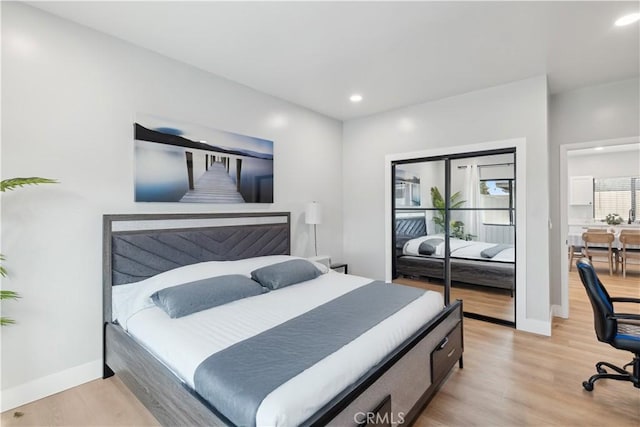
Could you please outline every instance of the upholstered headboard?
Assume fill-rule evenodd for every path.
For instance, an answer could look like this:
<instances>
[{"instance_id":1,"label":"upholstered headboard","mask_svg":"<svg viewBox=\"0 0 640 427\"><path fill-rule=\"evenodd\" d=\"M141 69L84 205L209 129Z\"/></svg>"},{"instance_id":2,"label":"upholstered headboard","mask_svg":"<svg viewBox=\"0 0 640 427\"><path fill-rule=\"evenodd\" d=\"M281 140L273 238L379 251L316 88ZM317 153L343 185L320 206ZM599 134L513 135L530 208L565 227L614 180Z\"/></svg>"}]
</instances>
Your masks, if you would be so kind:
<instances>
[{"instance_id":1,"label":"upholstered headboard","mask_svg":"<svg viewBox=\"0 0 640 427\"><path fill-rule=\"evenodd\" d=\"M286 212L262 213L187 214L105 215L103 219L104 230L103 243L103 277L105 321L111 320L111 286L139 281L165 271L186 265L207 261L227 261L267 255L290 255L290 214Z\"/></svg>"},{"instance_id":2,"label":"upholstered headboard","mask_svg":"<svg viewBox=\"0 0 640 427\"><path fill-rule=\"evenodd\" d=\"M414 217L396 218L395 229L397 235L416 237L427 235L426 225L424 216Z\"/></svg>"},{"instance_id":3,"label":"upholstered headboard","mask_svg":"<svg viewBox=\"0 0 640 427\"><path fill-rule=\"evenodd\" d=\"M395 245L397 249L401 249L408 240L422 236L427 235L427 230L424 216L410 216L408 217L399 217L395 219Z\"/></svg>"}]
</instances>

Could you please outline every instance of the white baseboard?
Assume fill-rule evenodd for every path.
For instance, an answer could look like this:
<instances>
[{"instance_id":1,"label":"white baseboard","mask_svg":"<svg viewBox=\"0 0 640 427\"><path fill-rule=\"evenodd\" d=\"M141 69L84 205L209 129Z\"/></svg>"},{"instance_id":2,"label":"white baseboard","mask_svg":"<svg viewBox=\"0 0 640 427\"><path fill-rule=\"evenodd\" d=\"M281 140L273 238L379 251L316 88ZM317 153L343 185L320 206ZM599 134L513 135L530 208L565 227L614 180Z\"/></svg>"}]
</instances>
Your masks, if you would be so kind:
<instances>
[{"instance_id":1,"label":"white baseboard","mask_svg":"<svg viewBox=\"0 0 640 427\"><path fill-rule=\"evenodd\" d=\"M527 319L522 320L517 323L517 329L520 330L537 334L547 336L551 336L551 320L547 321L543 321L536 319L525 318Z\"/></svg>"},{"instance_id":2,"label":"white baseboard","mask_svg":"<svg viewBox=\"0 0 640 427\"><path fill-rule=\"evenodd\" d=\"M568 318L568 313L562 305L560 305L555 304L551 306L551 311L552 317L558 317L566 319Z\"/></svg>"},{"instance_id":3,"label":"white baseboard","mask_svg":"<svg viewBox=\"0 0 640 427\"><path fill-rule=\"evenodd\" d=\"M0 413L34 401L102 377L103 364L101 359L91 362L34 380L18 386L2 390L0 405Z\"/></svg>"}]
</instances>

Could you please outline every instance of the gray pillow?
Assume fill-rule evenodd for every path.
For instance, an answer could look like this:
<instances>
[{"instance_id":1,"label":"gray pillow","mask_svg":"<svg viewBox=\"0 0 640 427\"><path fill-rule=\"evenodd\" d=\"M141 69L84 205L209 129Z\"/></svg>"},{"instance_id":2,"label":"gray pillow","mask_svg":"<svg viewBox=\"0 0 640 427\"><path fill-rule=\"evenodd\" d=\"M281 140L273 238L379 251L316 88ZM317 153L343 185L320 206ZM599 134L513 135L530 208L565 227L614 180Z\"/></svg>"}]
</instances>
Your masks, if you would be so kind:
<instances>
[{"instance_id":1,"label":"gray pillow","mask_svg":"<svg viewBox=\"0 0 640 427\"><path fill-rule=\"evenodd\" d=\"M437 246L445 241L440 238L431 238L433 239L428 239L422 242L419 246L418 253L422 255L433 255L436 251Z\"/></svg>"},{"instance_id":2,"label":"gray pillow","mask_svg":"<svg viewBox=\"0 0 640 427\"><path fill-rule=\"evenodd\" d=\"M485 258L492 258L498 254L499 253L505 250L513 247L513 245L507 244L498 244L494 246L493 246L482 251L481 252L481 256Z\"/></svg>"},{"instance_id":3,"label":"gray pillow","mask_svg":"<svg viewBox=\"0 0 640 427\"><path fill-rule=\"evenodd\" d=\"M213 277L166 288L151 294L152 301L172 318L177 318L240 299L261 294L268 291L259 284L245 276L236 274Z\"/></svg>"},{"instance_id":4,"label":"gray pillow","mask_svg":"<svg viewBox=\"0 0 640 427\"><path fill-rule=\"evenodd\" d=\"M314 279L322 274L313 264L306 260L301 259L297 259L270 265L252 271L251 275L252 279L258 282L263 286L271 290L274 290L301 282Z\"/></svg>"}]
</instances>

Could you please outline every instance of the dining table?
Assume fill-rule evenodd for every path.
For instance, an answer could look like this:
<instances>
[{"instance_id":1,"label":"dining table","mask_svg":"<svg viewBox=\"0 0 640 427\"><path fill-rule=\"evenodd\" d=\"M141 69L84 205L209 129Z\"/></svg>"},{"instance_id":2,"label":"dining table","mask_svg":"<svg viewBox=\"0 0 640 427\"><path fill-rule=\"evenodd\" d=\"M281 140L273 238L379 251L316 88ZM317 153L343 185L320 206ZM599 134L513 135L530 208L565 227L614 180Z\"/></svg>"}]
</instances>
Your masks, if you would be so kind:
<instances>
[{"instance_id":1,"label":"dining table","mask_svg":"<svg viewBox=\"0 0 640 427\"><path fill-rule=\"evenodd\" d=\"M620 241L620 234L622 230L640 230L640 224L636 227L630 226L619 227L621 226L610 225L612 226L586 226L581 228L577 227L572 227L567 237L567 245L573 250L578 250L585 245L582 236L582 234L588 230L595 230L613 233L614 237L612 244L612 249L622 249L622 244ZM589 246L596 247L608 247L608 245L604 243L600 244L593 243ZM627 249L640 249L640 245L627 245Z\"/></svg>"}]
</instances>

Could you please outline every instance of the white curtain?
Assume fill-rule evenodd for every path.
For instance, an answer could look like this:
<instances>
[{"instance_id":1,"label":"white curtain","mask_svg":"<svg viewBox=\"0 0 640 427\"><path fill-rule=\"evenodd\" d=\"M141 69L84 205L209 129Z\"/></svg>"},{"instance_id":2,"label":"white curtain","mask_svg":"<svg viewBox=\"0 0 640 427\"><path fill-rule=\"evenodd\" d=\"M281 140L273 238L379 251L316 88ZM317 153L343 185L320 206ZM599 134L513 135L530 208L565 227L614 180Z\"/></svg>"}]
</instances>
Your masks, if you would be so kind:
<instances>
[{"instance_id":1,"label":"white curtain","mask_svg":"<svg viewBox=\"0 0 640 427\"><path fill-rule=\"evenodd\" d=\"M466 170L464 194L464 199L466 202L462 207L473 208L480 208L480 180L477 159L472 159L472 163L467 166ZM465 234L475 235L474 240L484 241L485 237L483 231L481 214L482 216L482 211L466 211L464 223L465 223Z\"/></svg>"}]
</instances>

